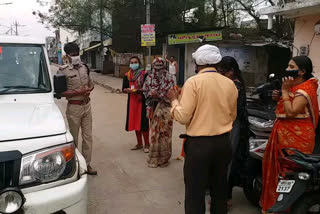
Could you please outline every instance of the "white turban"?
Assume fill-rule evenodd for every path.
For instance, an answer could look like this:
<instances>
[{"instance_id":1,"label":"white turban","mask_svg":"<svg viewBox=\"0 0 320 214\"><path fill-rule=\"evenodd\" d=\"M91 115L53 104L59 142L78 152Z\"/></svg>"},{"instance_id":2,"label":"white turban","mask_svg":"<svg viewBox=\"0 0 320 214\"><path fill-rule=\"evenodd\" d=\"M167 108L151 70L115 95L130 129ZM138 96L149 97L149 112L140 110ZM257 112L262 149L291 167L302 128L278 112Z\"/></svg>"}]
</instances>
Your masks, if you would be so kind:
<instances>
[{"instance_id":1,"label":"white turban","mask_svg":"<svg viewBox=\"0 0 320 214\"><path fill-rule=\"evenodd\" d=\"M197 65L211 65L219 63L222 59L219 48L218 48L215 46L206 44L197 49L197 51L192 54L192 56L195 61Z\"/></svg>"}]
</instances>

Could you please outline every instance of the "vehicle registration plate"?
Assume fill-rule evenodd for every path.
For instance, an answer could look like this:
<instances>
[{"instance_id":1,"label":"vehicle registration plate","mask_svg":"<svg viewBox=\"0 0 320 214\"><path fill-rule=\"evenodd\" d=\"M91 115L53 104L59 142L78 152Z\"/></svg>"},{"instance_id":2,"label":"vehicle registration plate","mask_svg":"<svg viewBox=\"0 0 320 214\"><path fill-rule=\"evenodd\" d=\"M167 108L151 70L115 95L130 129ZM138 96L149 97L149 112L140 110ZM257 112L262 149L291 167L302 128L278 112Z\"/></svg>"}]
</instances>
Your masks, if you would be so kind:
<instances>
[{"instance_id":1,"label":"vehicle registration plate","mask_svg":"<svg viewBox=\"0 0 320 214\"><path fill-rule=\"evenodd\" d=\"M280 180L278 184L276 192L279 193L290 193L295 183L295 180Z\"/></svg>"}]
</instances>

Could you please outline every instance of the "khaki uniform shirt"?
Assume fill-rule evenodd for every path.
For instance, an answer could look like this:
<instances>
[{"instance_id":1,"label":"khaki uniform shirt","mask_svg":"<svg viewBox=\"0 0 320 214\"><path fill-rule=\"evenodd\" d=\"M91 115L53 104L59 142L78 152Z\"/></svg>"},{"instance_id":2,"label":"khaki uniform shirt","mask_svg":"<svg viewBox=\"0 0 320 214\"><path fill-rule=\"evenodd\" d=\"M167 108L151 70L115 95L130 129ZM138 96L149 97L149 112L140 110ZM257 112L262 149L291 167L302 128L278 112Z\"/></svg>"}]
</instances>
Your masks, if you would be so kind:
<instances>
[{"instance_id":1,"label":"khaki uniform shirt","mask_svg":"<svg viewBox=\"0 0 320 214\"><path fill-rule=\"evenodd\" d=\"M90 88L94 85L89 75L88 74L88 70L86 66L82 64L76 67L70 64L62 66L61 66L59 70L58 71L59 74L64 74L66 77L68 90L78 90L85 87L86 86ZM68 97L67 100L83 100L86 98L83 96L76 96L72 97Z\"/></svg>"},{"instance_id":2,"label":"khaki uniform shirt","mask_svg":"<svg viewBox=\"0 0 320 214\"><path fill-rule=\"evenodd\" d=\"M188 136L211 136L220 135L231 131L233 122L236 118L237 110L237 102L238 92L236 87L232 80L216 72L207 72L210 71L215 71L215 68L207 68L202 70L196 75L188 79L184 85L180 100L174 100L172 103L172 107L171 111L173 118L182 124L186 125L186 131Z\"/></svg>"}]
</instances>

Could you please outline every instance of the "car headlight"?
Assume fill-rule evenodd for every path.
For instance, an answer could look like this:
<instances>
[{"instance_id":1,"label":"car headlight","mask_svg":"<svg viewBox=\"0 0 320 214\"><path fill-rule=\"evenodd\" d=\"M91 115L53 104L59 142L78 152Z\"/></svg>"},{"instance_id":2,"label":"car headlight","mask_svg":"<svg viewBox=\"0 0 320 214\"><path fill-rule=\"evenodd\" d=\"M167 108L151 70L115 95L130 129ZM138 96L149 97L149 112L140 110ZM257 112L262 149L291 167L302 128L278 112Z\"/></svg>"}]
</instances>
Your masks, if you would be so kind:
<instances>
[{"instance_id":1,"label":"car headlight","mask_svg":"<svg viewBox=\"0 0 320 214\"><path fill-rule=\"evenodd\" d=\"M4 190L0 193L0 213L7 214L13 213L19 210L23 205L25 201L25 199L23 196L22 192L18 189L13 188L9 188Z\"/></svg>"},{"instance_id":2,"label":"car headlight","mask_svg":"<svg viewBox=\"0 0 320 214\"><path fill-rule=\"evenodd\" d=\"M73 143L51 148L36 152L22 157L21 166L19 185L23 185L35 182L45 183L56 180L65 175L72 173L75 165L75 148Z\"/></svg>"},{"instance_id":3,"label":"car headlight","mask_svg":"<svg viewBox=\"0 0 320 214\"><path fill-rule=\"evenodd\" d=\"M272 130L273 126L274 126L274 122L273 120L269 120L269 121L259 118L251 116L249 116L248 119L249 123L254 126L261 129L265 129Z\"/></svg>"},{"instance_id":4,"label":"car headlight","mask_svg":"<svg viewBox=\"0 0 320 214\"><path fill-rule=\"evenodd\" d=\"M250 151L255 149L261 146L262 145L267 143L268 141L268 139L258 139L250 138L249 141L249 147Z\"/></svg>"}]
</instances>

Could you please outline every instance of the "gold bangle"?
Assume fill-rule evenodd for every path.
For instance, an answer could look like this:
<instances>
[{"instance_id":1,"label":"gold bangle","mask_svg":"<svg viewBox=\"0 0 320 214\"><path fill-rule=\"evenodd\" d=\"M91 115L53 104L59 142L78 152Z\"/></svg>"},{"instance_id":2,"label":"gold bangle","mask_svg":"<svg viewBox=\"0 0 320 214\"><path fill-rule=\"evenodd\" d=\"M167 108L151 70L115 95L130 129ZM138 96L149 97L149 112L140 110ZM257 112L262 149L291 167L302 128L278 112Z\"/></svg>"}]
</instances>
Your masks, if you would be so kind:
<instances>
[{"instance_id":1,"label":"gold bangle","mask_svg":"<svg viewBox=\"0 0 320 214\"><path fill-rule=\"evenodd\" d=\"M284 102L285 101L290 101L290 98L282 98Z\"/></svg>"}]
</instances>

